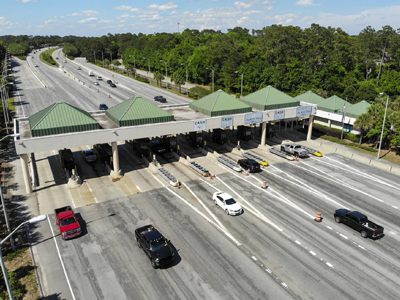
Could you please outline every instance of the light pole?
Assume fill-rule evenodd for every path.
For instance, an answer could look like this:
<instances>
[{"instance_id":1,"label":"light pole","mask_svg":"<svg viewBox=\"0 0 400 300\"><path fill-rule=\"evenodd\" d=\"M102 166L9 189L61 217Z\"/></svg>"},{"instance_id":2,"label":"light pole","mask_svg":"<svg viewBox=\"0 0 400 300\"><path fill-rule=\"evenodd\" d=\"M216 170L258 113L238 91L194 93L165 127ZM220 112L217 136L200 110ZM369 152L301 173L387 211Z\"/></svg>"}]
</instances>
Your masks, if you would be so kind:
<instances>
[{"instance_id":1,"label":"light pole","mask_svg":"<svg viewBox=\"0 0 400 300\"><path fill-rule=\"evenodd\" d=\"M168 85L167 76L168 78L167 73L167 63L168 62L164 61L165 63L166 72L166 76L165 80L166 82L166 88L168 91ZM160 62L163 61L161 58Z\"/></svg>"},{"instance_id":2,"label":"light pole","mask_svg":"<svg viewBox=\"0 0 400 300\"><path fill-rule=\"evenodd\" d=\"M212 92L214 92L214 70L210 68L206 68L207 70L211 70L212 72Z\"/></svg>"},{"instance_id":3,"label":"light pole","mask_svg":"<svg viewBox=\"0 0 400 300\"><path fill-rule=\"evenodd\" d=\"M8 94L5 87L7 84L11 84L9 83L4 83L3 85L2 83L1 89L0 87L1 93L2 102L3 108L4 118L6 126L6 131L8 136L9 131L8 124L9 123L8 110L6 104L9 104L5 102L7 101L6 99L8 96ZM5 79L5 77L2 78Z\"/></svg>"},{"instance_id":4,"label":"light pole","mask_svg":"<svg viewBox=\"0 0 400 300\"><path fill-rule=\"evenodd\" d=\"M387 110L389 98L389 95L386 94L387 98L384 117L382 128L382 130L381 134L379 147L378 154L377 158L380 159L380 154L382 142L384 130L385 123ZM380 95L384 95L386 93L380 93Z\"/></svg>"},{"instance_id":5,"label":"light pole","mask_svg":"<svg viewBox=\"0 0 400 300\"><path fill-rule=\"evenodd\" d=\"M188 85L188 65L186 65L182 63L181 64L182 66L186 66L186 79L187 93L187 97L189 93L188 90L189 92Z\"/></svg>"},{"instance_id":6,"label":"light pole","mask_svg":"<svg viewBox=\"0 0 400 300\"><path fill-rule=\"evenodd\" d=\"M134 59L134 65L135 77L136 79L136 69L135 56L129 55L130 58L132 56Z\"/></svg>"},{"instance_id":7,"label":"light pole","mask_svg":"<svg viewBox=\"0 0 400 300\"><path fill-rule=\"evenodd\" d=\"M0 242L0 258L3 274L10 300L14 300L14 298L11 287L8 277L6 268L5 267L3 256L1 250L1 246L20 228L24 225L29 224L38 223L36 222L41 222L47 219L47 215L40 215L22 223L11 233L4 239Z\"/></svg>"},{"instance_id":8,"label":"light pole","mask_svg":"<svg viewBox=\"0 0 400 300\"><path fill-rule=\"evenodd\" d=\"M99 50L97 51L100 51L102 54L102 59L103 69L104 67L104 58L103 51Z\"/></svg>"},{"instance_id":9,"label":"light pole","mask_svg":"<svg viewBox=\"0 0 400 300\"><path fill-rule=\"evenodd\" d=\"M239 74L237 73L241 74L241 97L242 99L243 85L243 76L244 74L238 71L235 71L236 74Z\"/></svg>"},{"instance_id":10,"label":"light pole","mask_svg":"<svg viewBox=\"0 0 400 300\"><path fill-rule=\"evenodd\" d=\"M113 65L112 56L112 52L108 52L111 56L111 67Z\"/></svg>"},{"instance_id":11,"label":"light pole","mask_svg":"<svg viewBox=\"0 0 400 300\"><path fill-rule=\"evenodd\" d=\"M148 58L144 57L143 59L147 59L148 61L148 68L147 77L149 77L150 67L150 62Z\"/></svg>"},{"instance_id":12,"label":"light pole","mask_svg":"<svg viewBox=\"0 0 400 300\"><path fill-rule=\"evenodd\" d=\"M94 61L96 65L96 56L95 49L92 49L94 54Z\"/></svg>"}]
</instances>

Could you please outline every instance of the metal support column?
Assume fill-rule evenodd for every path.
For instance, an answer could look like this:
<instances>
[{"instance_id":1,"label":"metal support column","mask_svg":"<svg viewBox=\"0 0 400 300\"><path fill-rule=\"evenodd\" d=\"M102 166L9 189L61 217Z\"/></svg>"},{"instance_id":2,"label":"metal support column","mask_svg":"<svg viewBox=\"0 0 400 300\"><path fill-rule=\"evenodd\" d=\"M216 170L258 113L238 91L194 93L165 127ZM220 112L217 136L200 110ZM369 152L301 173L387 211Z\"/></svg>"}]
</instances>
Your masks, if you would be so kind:
<instances>
[{"instance_id":1,"label":"metal support column","mask_svg":"<svg viewBox=\"0 0 400 300\"><path fill-rule=\"evenodd\" d=\"M112 142L111 145L112 145L113 159L113 166L114 172L119 173L119 160L118 151L117 142Z\"/></svg>"},{"instance_id":2,"label":"metal support column","mask_svg":"<svg viewBox=\"0 0 400 300\"><path fill-rule=\"evenodd\" d=\"M266 130L267 126L265 125L267 125L264 121L262 124L261 122L262 128L261 141L261 145L264 146L265 146L266 140Z\"/></svg>"},{"instance_id":3,"label":"metal support column","mask_svg":"<svg viewBox=\"0 0 400 300\"><path fill-rule=\"evenodd\" d=\"M307 137L307 141L311 140L312 133L313 119L314 116L312 115L310 115L309 119L309 123Z\"/></svg>"}]
</instances>

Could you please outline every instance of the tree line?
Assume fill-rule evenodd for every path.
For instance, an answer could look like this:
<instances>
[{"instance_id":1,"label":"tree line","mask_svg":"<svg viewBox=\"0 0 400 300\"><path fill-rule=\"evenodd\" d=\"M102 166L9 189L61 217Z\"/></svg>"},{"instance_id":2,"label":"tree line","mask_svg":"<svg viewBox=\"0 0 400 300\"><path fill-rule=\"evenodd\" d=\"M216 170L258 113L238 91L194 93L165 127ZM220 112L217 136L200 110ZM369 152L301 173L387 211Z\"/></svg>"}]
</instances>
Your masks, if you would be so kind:
<instances>
[{"instance_id":1,"label":"tree line","mask_svg":"<svg viewBox=\"0 0 400 300\"><path fill-rule=\"evenodd\" d=\"M23 48L27 54L34 47L62 45L67 56L83 56L92 62L98 61L115 62L121 58L126 68L148 70L149 65L158 82L162 80L166 71L178 85L185 81L188 75L188 81L202 85L211 85L213 73L215 90L221 89L231 94L240 94L241 86L241 74L243 74L243 96L252 93L266 86L270 85L292 96L296 96L310 90L324 97L335 95L354 103L365 100L379 108L384 97L379 94L384 93L390 96L390 107L393 111L388 118L392 130L400 127L394 120L399 110L397 105L400 93L400 30L385 26L378 30L368 26L357 35L350 35L340 28L324 27L313 23L308 29L294 26L271 25L258 30L250 30L236 26L225 33L211 29L199 30L187 29L180 33L133 34L129 33L104 35L100 37L52 36L0 36L0 43L8 47L12 54L19 55ZM371 112L366 126L361 127L366 132L378 125L377 117Z\"/></svg>"}]
</instances>

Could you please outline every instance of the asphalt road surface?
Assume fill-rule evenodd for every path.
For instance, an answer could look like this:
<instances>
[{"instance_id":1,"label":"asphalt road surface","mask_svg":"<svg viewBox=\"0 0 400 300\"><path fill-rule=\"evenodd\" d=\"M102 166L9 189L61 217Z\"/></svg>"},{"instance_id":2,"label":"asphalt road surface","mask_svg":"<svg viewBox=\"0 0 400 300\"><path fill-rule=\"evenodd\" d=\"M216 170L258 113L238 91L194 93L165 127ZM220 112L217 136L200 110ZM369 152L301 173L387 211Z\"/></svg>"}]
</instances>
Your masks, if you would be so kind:
<instances>
[{"instance_id":1,"label":"asphalt road surface","mask_svg":"<svg viewBox=\"0 0 400 300\"><path fill-rule=\"evenodd\" d=\"M40 285L48 299L201 299L398 299L400 287L400 205L399 201L400 177L336 154L324 153L324 157L312 157L291 162L270 154L266 148L257 148L257 135L255 141L241 143L242 148L267 159L272 164L258 173L236 172L188 145L183 137L178 138L182 149L217 177L213 180L202 177L169 153L159 157L165 168L182 183L182 189L172 188L156 173L145 167L142 161L121 141L118 147L123 178L117 181L111 180L104 165L98 162L89 165L82 158L79 151L92 146L72 148L83 183L79 188L69 189L56 151L35 153L38 172L38 185L31 197L36 197L40 213L49 215L49 222L38 224L34 236L33 251L38 268ZM17 114L29 116L59 99L86 110L94 110L103 96L57 69L48 66L30 67L32 58L25 62L13 59L20 104ZM152 224L161 230L177 250L173 265L154 271L147 256L135 244L134 229L147 224ZM344 225L333 222L333 213L338 207L363 212L373 221L385 227L385 236L379 240L363 239L359 233ZM52 213L54 208L70 204L79 214L84 233L81 237L68 241L61 240ZM229 216L212 202L212 194L220 190L230 193L244 208L244 214L237 216ZM117 103L127 90L119 87L104 89L113 93L109 99ZM233 160L241 158L237 154L225 151L224 155ZM319 223L314 221L317 212L322 212L323 221ZM263 180L267 182L268 189L262 189Z\"/></svg>"}]
</instances>

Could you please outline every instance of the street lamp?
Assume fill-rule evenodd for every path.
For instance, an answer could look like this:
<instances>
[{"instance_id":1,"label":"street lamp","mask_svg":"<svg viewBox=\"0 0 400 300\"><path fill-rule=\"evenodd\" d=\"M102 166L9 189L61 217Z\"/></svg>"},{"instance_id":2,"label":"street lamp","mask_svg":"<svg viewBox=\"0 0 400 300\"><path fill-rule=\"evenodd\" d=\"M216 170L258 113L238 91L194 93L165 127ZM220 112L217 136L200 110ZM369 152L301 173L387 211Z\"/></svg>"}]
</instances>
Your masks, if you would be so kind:
<instances>
[{"instance_id":1,"label":"street lamp","mask_svg":"<svg viewBox=\"0 0 400 300\"><path fill-rule=\"evenodd\" d=\"M102 59L103 69L104 67L104 58L103 51L99 50L96 50L102 53Z\"/></svg>"},{"instance_id":2,"label":"street lamp","mask_svg":"<svg viewBox=\"0 0 400 300\"><path fill-rule=\"evenodd\" d=\"M148 68L147 77L149 77L150 67L150 62L148 58L144 57L143 59L147 59L148 61Z\"/></svg>"},{"instance_id":3,"label":"street lamp","mask_svg":"<svg viewBox=\"0 0 400 300\"><path fill-rule=\"evenodd\" d=\"M187 93L187 97L189 93L188 90L189 92L188 85L188 65L186 65L182 63L181 64L182 66L186 66L186 79Z\"/></svg>"},{"instance_id":4,"label":"street lamp","mask_svg":"<svg viewBox=\"0 0 400 300\"><path fill-rule=\"evenodd\" d=\"M112 56L112 52L108 52L111 56L111 67L113 65Z\"/></svg>"},{"instance_id":5,"label":"street lamp","mask_svg":"<svg viewBox=\"0 0 400 300\"><path fill-rule=\"evenodd\" d=\"M4 239L0 242L0 258L3 274L10 300L14 300L14 297L12 292L10 283L8 278L7 271L5 267L3 256L1 250L1 246L20 228L24 225L29 224L38 223L36 222L41 222L47 219L47 215L40 215L22 223L11 233Z\"/></svg>"},{"instance_id":6,"label":"street lamp","mask_svg":"<svg viewBox=\"0 0 400 300\"><path fill-rule=\"evenodd\" d=\"M241 97L242 99L243 85L243 76L244 74L238 71L235 71L236 74L239 74L237 73L241 74Z\"/></svg>"},{"instance_id":7,"label":"street lamp","mask_svg":"<svg viewBox=\"0 0 400 300\"><path fill-rule=\"evenodd\" d=\"M212 92L214 92L214 70L210 68L206 68L207 70L211 70L212 72Z\"/></svg>"},{"instance_id":8,"label":"street lamp","mask_svg":"<svg viewBox=\"0 0 400 300\"><path fill-rule=\"evenodd\" d=\"M166 88L168 91L168 85L167 76L168 78L167 73L167 63L168 62L164 61L165 63L166 72L166 76L165 80L166 82ZM163 61L161 58L160 62Z\"/></svg>"},{"instance_id":9,"label":"street lamp","mask_svg":"<svg viewBox=\"0 0 400 300\"><path fill-rule=\"evenodd\" d=\"M382 127L382 131L381 134L379 147L378 154L377 158L380 159L380 154L382 142L384 130L385 123L387 110L389 98L389 95L388 95L382 92L381 94L380 92L380 95L384 95L385 94L387 97L386 105L385 110L384 118Z\"/></svg>"}]
</instances>

